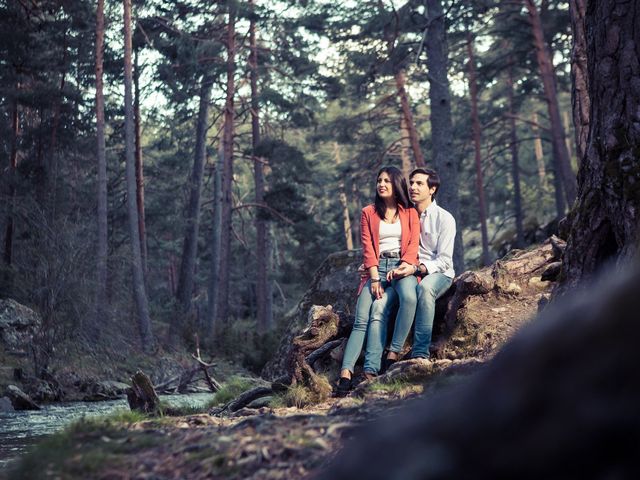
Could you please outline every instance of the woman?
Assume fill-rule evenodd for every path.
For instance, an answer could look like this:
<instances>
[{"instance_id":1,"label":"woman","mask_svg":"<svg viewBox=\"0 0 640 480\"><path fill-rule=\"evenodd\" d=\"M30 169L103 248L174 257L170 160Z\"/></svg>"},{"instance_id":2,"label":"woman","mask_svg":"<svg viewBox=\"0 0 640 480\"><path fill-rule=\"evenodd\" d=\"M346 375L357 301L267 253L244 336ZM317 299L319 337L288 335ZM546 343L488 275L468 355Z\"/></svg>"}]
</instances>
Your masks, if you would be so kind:
<instances>
[{"instance_id":1,"label":"woman","mask_svg":"<svg viewBox=\"0 0 640 480\"><path fill-rule=\"evenodd\" d=\"M364 208L361 217L361 236L364 258L364 266L368 271L369 277L361 282L356 308L354 325L345 350L338 388L338 395L345 395L351 388L355 363L360 354L367 334L367 346L364 368L365 376L369 377L377 374L380 367L383 346L386 340L386 309L393 308L396 298L400 299L396 322L412 323L415 312L415 297L416 277L410 276L395 280L390 280L386 277L389 272L405 263L415 265L417 261L420 229L419 218L416 211L409 203L406 181L400 170L394 167L384 167L377 174L375 203ZM406 297L414 301L405 301Z\"/></svg>"}]
</instances>

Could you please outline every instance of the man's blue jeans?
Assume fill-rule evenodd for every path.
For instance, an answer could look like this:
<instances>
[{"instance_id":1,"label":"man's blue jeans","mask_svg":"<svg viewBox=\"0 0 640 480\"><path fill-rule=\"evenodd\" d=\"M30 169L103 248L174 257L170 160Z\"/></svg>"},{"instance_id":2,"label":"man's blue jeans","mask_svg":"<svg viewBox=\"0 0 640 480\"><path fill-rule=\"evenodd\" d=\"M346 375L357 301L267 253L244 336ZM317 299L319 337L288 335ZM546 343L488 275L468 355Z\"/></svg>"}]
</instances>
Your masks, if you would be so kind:
<instances>
[{"instance_id":1,"label":"man's blue jeans","mask_svg":"<svg viewBox=\"0 0 640 480\"><path fill-rule=\"evenodd\" d=\"M441 273L434 273L426 275L417 286L417 306L415 320L414 338L412 356L414 358L429 358L429 346L431 342L436 300L446 292L451 285L453 280Z\"/></svg>"},{"instance_id":2,"label":"man's blue jeans","mask_svg":"<svg viewBox=\"0 0 640 480\"><path fill-rule=\"evenodd\" d=\"M378 268L380 277L383 281L384 294L381 299L375 299L371 293L369 280L364 286L358 298L356 306L354 325L345 349L342 366L341 368L353 372L355 364L363 348L365 337L367 338L367 352L365 358L364 371L371 373L379 372L383 346L386 340L387 328L387 321L398 299L398 291L415 291L415 287L408 287L411 285L415 286L416 279L411 277L395 280L390 283L385 280L388 271L399 266L400 262L398 258L380 258ZM415 300L412 307L409 303L402 313L403 302L401 297L401 303L398 316L402 315L412 320L415 313Z\"/></svg>"}]
</instances>

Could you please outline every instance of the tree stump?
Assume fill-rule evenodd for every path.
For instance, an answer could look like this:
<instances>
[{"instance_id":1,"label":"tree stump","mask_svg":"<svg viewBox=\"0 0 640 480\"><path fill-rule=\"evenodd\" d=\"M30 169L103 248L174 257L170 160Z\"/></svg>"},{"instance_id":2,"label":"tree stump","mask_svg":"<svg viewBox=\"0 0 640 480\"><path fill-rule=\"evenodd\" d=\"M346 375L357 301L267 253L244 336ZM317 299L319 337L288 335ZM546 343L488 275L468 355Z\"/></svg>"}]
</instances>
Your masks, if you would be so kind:
<instances>
[{"instance_id":1,"label":"tree stump","mask_svg":"<svg viewBox=\"0 0 640 480\"><path fill-rule=\"evenodd\" d=\"M137 371L131 379L132 381L132 386L127 391L127 399L131 410L154 415L160 413L160 401L151 381L147 375L140 371Z\"/></svg>"},{"instance_id":2,"label":"tree stump","mask_svg":"<svg viewBox=\"0 0 640 480\"><path fill-rule=\"evenodd\" d=\"M327 399L331 391L331 387L327 382L320 379L307 360L307 355L315 351L337 335L338 331L339 318L330 305L325 307L313 305L309 312L309 326L302 334L294 338L288 356L287 369L291 379L291 385L302 385L308 388L317 401Z\"/></svg>"}]
</instances>

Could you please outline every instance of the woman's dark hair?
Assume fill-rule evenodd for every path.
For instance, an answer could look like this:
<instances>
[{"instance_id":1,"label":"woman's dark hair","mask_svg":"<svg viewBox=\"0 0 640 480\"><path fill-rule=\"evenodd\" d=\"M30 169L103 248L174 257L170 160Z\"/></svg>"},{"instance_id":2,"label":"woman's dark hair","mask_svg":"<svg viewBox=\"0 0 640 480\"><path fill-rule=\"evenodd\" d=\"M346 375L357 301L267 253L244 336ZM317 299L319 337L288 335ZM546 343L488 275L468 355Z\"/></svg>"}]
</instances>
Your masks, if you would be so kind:
<instances>
[{"instance_id":1,"label":"woman's dark hair","mask_svg":"<svg viewBox=\"0 0 640 480\"><path fill-rule=\"evenodd\" d=\"M410 205L406 180L401 172L398 168L391 166L387 166L380 169L376 176L376 182L382 173L386 173L390 178L396 203L404 208L409 208ZM375 206L375 211L381 219L385 219L386 209L386 205L383 199L379 195L376 187Z\"/></svg>"}]
</instances>

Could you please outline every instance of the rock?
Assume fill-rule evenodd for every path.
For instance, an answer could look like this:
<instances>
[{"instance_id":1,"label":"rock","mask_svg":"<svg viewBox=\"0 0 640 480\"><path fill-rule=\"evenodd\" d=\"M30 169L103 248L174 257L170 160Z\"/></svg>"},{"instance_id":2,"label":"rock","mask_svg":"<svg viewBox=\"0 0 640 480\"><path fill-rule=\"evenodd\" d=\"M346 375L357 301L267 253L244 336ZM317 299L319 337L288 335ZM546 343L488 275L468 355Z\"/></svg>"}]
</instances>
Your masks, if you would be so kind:
<instances>
[{"instance_id":1,"label":"rock","mask_svg":"<svg viewBox=\"0 0 640 480\"><path fill-rule=\"evenodd\" d=\"M546 281L556 281L561 271L562 265L562 261L556 261L558 262L553 262L548 265L543 271L541 276L541 280Z\"/></svg>"},{"instance_id":2,"label":"rock","mask_svg":"<svg viewBox=\"0 0 640 480\"><path fill-rule=\"evenodd\" d=\"M7 397L0 397L0 412L11 412L15 411L12 404L11 400Z\"/></svg>"},{"instance_id":3,"label":"rock","mask_svg":"<svg viewBox=\"0 0 640 480\"><path fill-rule=\"evenodd\" d=\"M14 385L8 385L5 391L5 396L9 398L15 410L40 410L40 406L38 405L27 395L24 392Z\"/></svg>"},{"instance_id":4,"label":"rock","mask_svg":"<svg viewBox=\"0 0 640 480\"><path fill-rule=\"evenodd\" d=\"M83 398L83 401L99 401L117 399L125 396L129 385L118 381L104 380L106 381L98 381L84 385L83 389L87 392Z\"/></svg>"},{"instance_id":5,"label":"rock","mask_svg":"<svg viewBox=\"0 0 640 480\"><path fill-rule=\"evenodd\" d=\"M283 320L283 324L287 326L276 354L265 366L261 374L263 378L273 380L285 373L287 355L294 337L298 335L307 327L308 315L312 305L331 305L340 318L340 332L346 335L352 325L356 301L357 288L359 284L359 275L357 270L362 261L362 250L349 250L335 253L329 256L314 274L309 287L297 307L288 313Z\"/></svg>"},{"instance_id":6,"label":"rock","mask_svg":"<svg viewBox=\"0 0 640 480\"><path fill-rule=\"evenodd\" d=\"M23 380L24 391L33 399L38 402L48 402L61 400L63 395L59 385L53 385L51 382L33 377L28 378Z\"/></svg>"},{"instance_id":7,"label":"rock","mask_svg":"<svg viewBox=\"0 0 640 480\"><path fill-rule=\"evenodd\" d=\"M604 479L631 479L639 477L638 450L640 443L640 385L638 377L640 325L638 321L640 269L633 274L609 271L605 282L588 285L571 298L560 298L507 344L492 361L465 382L410 404L391 418L370 425L339 453L326 473L313 477L319 480L350 480L357 477L375 480L394 478L445 479L570 479L581 478Z\"/></svg>"},{"instance_id":8,"label":"rock","mask_svg":"<svg viewBox=\"0 0 640 480\"><path fill-rule=\"evenodd\" d=\"M0 302L0 345L4 346L5 350L12 353L26 354L35 333L41 324L41 320L38 314L29 308L11 299L2 299Z\"/></svg>"}]
</instances>

